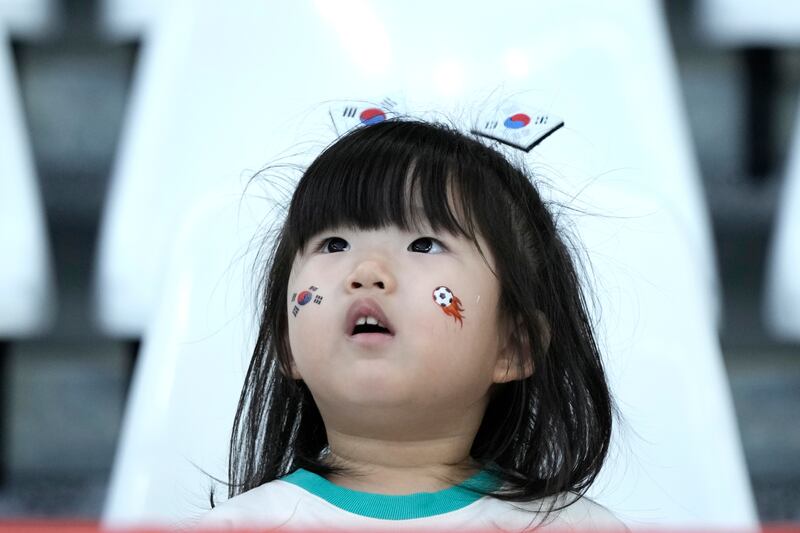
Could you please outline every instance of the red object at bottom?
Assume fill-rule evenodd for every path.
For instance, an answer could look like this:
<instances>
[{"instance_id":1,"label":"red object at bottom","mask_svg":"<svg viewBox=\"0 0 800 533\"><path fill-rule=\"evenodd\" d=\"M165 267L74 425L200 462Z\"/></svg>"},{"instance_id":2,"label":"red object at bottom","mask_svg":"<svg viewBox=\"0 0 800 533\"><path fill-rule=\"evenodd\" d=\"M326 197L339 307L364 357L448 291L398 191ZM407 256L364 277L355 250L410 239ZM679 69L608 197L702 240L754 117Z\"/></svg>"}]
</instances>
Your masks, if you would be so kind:
<instances>
[{"instance_id":1,"label":"red object at bottom","mask_svg":"<svg viewBox=\"0 0 800 533\"><path fill-rule=\"evenodd\" d=\"M0 533L98 533L102 532L125 533L185 533L190 531L201 533L205 532L212 533L217 530L211 529L195 529L158 527L130 528L102 528L97 522L89 521L77 521L35 520L0 520ZM632 528L630 533L800 533L800 523L767 524L755 529L638 529ZM239 531L243 533L268 533L271 529L261 528L225 530L229 533ZM282 532L315 533L327 533L323 530L280 528ZM419 529L419 533L447 533L444 529L431 530ZM492 530L470 530L470 533L496 533ZM369 533L369 530L357 529L361 533ZM592 530L591 533L603 533L602 531ZM569 531L573 533L580 533L580 531ZM402 531L409 531L404 527ZM458 532L463 533L463 529Z\"/></svg>"}]
</instances>

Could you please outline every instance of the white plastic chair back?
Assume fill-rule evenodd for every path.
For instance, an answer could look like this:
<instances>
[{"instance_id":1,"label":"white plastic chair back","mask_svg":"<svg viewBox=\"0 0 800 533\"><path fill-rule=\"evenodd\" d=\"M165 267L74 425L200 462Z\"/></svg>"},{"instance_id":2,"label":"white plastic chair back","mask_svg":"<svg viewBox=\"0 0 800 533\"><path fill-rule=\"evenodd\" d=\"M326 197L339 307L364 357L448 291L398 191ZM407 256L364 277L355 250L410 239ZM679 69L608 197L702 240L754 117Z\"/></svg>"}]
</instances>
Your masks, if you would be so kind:
<instances>
[{"instance_id":1,"label":"white plastic chair back","mask_svg":"<svg viewBox=\"0 0 800 533\"><path fill-rule=\"evenodd\" d=\"M598 305L592 309L599 324L599 340L606 354L609 379L627 425L616 430L609 463L589 493L633 527L703 528L750 527L757 521L715 331L712 302L697 275L697 265L683 227L676 215L648 192L602 182L588 187L577 200L545 189L544 196L564 202L589 214L561 213L561 223L571 219L593 265L587 276ZM255 282L250 269L259 240L251 240L259 221L274 221L281 211L270 212L272 203L250 197L243 205L235 194L211 197L194 210L181 231L167 273L163 299L146 336L126 415L104 515L105 526L117 527L146 524L188 524L206 508L207 479L192 463L225 480L228 438L242 381L254 342Z\"/></svg>"},{"instance_id":2,"label":"white plastic chair back","mask_svg":"<svg viewBox=\"0 0 800 533\"><path fill-rule=\"evenodd\" d=\"M116 526L153 524L183 525L209 508L208 491L213 482L199 468L220 479L227 480L227 448L237 401L251 354L257 328L255 306L255 266L261 243L254 239L259 233L259 225L268 214L270 203L251 196L244 197L234 192L216 194L203 199L189 213L179 233L166 276L164 296L144 339L139 362L135 370L103 517L106 526ZM218 497L225 500L227 487L218 485Z\"/></svg>"},{"instance_id":3,"label":"white plastic chair back","mask_svg":"<svg viewBox=\"0 0 800 533\"><path fill-rule=\"evenodd\" d=\"M157 23L159 14L165 3L154 0L103 0L98 3L99 10L100 28L105 37L114 40L136 40L146 38Z\"/></svg>"},{"instance_id":4,"label":"white plastic chair back","mask_svg":"<svg viewBox=\"0 0 800 533\"><path fill-rule=\"evenodd\" d=\"M703 281L697 277L697 264L679 219L657 199L628 187L590 187L572 206L586 210L587 215L575 215L575 230L589 260L587 282L594 297L593 311L611 387L624 421L616 427L607 465L588 493L636 530L663 527L682 529L748 528L757 526L757 517L714 320L715 302L708 297Z\"/></svg>"},{"instance_id":5,"label":"white plastic chair back","mask_svg":"<svg viewBox=\"0 0 800 533\"><path fill-rule=\"evenodd\" d=\"M797 116L789 153L789 160L784 178L771 244L768 252L765 285L764 318L766 327L777 339L792 342L800 342L800 276L798 276L800 261L800 115Z\"/></svg>"},{"instance_id":6,"label":"white plastic chair back","mask_svg":"<svg viewBox=\"0 0 800 533\"><path fill-rule=\"evenodd\" d=\"M4 26L10 34L27 38L39 38L44 36L49 32L55 29L61 15L58 3L54 0L0 0L0 26Z\"/></svg>"},{"instance_id":7,"label":"white plastic chair back","mask_svg":"<svg viewBox=\"0 0 800 533\"><path fill-rule=\"evenodd\" d=\"M55 302L45 218L40 200L32 158L17 88L17 82L4 28L0 26L0 60L0 254L0 338L15 338L39 334L49 326L55 315Z\"/></svg>"},{"instance_id":8,"label":"white plastic chair back","mask_svg":"<svg viewBox=\"0 0 800 533\"><path fill-rule=\"evenodd\" d=\"M783 0L738 1L734 0L702 0L696 4L698 26L707 39L720 45L735 46L775 46L792 47L800 44L800 11L794 3Z\"/></svg>"},{"instance_id":9,"label":"white plastic chair back","mask_svg":"<svg viewBox=\"0 0 800 533\"><path fill-rule=\"evenodd\" d=\"M471 10L455 0L436 2L371 3L362 1L269 3L245 0L222 4L208 0L173 0L159 16L159 23L145 47L135 81L131 109L121 140L101 229L96 282L96 310L102 329L113 336L139 336L149 320L163 285L164 260L184 211L206 188L257 171L285 151L306 151L305 141L328 144L331 131L310 129L308 117L332 100L399 94L410 112L437 110L459 121L496 96L491 93L516 94L567 120L562 134L589 140L584 153L549 158L546 144L541 151L544 163L561 166L564 189L580 190L588 179L634 182L651 188L677 214L693 250L707 293L716 294L716 272L707 217L676 84L675 70L659 5L656 1L622 0L601 3L558 0L493 4L492 10ZM573 169L583 167L597 173L575 180ZM525 22L524 30L514 30L516 22Z\"/></svg>"}]
</instances>

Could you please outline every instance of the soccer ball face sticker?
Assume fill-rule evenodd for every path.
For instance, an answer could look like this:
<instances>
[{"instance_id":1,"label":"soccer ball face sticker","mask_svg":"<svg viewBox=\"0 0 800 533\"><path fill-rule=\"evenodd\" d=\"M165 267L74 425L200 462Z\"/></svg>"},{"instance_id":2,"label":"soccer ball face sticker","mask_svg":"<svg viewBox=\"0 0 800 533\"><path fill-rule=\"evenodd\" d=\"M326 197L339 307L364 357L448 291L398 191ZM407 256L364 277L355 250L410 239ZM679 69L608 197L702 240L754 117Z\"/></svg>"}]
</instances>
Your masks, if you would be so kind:
<instances>
[{"instance_id":1,"label":"soccer ball face sticker","mask_svg":"<svg viewBox=\"0 0 800 533\"><path fill-rule=\"evenodd\" d=\"M452 291L447 286L441 286L434 289L432 295L434 303L440 307L445 314L451 316L463 327L463 310L460 299L454 295Z\"/></svg>"}]
</instances>

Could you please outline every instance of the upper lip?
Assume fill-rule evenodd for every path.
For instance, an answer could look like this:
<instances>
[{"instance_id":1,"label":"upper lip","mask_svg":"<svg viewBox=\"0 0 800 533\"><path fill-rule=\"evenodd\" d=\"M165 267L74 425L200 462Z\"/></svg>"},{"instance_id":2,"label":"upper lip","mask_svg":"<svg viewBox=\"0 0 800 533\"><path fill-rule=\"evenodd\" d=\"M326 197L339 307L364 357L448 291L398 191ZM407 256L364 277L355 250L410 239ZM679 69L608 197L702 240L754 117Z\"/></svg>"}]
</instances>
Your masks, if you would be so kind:
<instances>
[{"instance_id":1,"label":"upper lip","mask_svg":"<svg viewBox=\"0 0 800 533\"><path fill-rule=\"evenodd\" d=\"M350 307L346 316L345 331L347 335L352 335L357 320L362 317L367 316L371 316L378 320L384 327L388 329L390 335L394 335L394 329L378 303L374 299L368 298L362 298L354 302Z\"/></svg>"}]
</instances>

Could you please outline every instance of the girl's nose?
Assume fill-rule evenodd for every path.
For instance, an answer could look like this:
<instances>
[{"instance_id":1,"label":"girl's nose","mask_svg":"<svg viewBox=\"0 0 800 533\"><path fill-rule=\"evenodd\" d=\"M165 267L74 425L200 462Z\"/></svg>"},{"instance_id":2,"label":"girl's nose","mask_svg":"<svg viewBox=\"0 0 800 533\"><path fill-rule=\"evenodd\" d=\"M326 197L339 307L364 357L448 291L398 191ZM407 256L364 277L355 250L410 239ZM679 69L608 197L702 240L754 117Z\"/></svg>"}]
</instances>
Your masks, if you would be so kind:
<instances>
[{"instance_id":1,"label":"girl's nose","mask_svg":"<svg viewBox=\"0 0 800 533\"><path fill-rule=\"evenodd\" d=\"M387 292L393 292L396 285L396 281L394 277L380 262L372 260L367 260L359 263L350 275L346 278L346 288L348 292L358 289L365 288L375 288Z\"/></svg>"}]
</instances>

